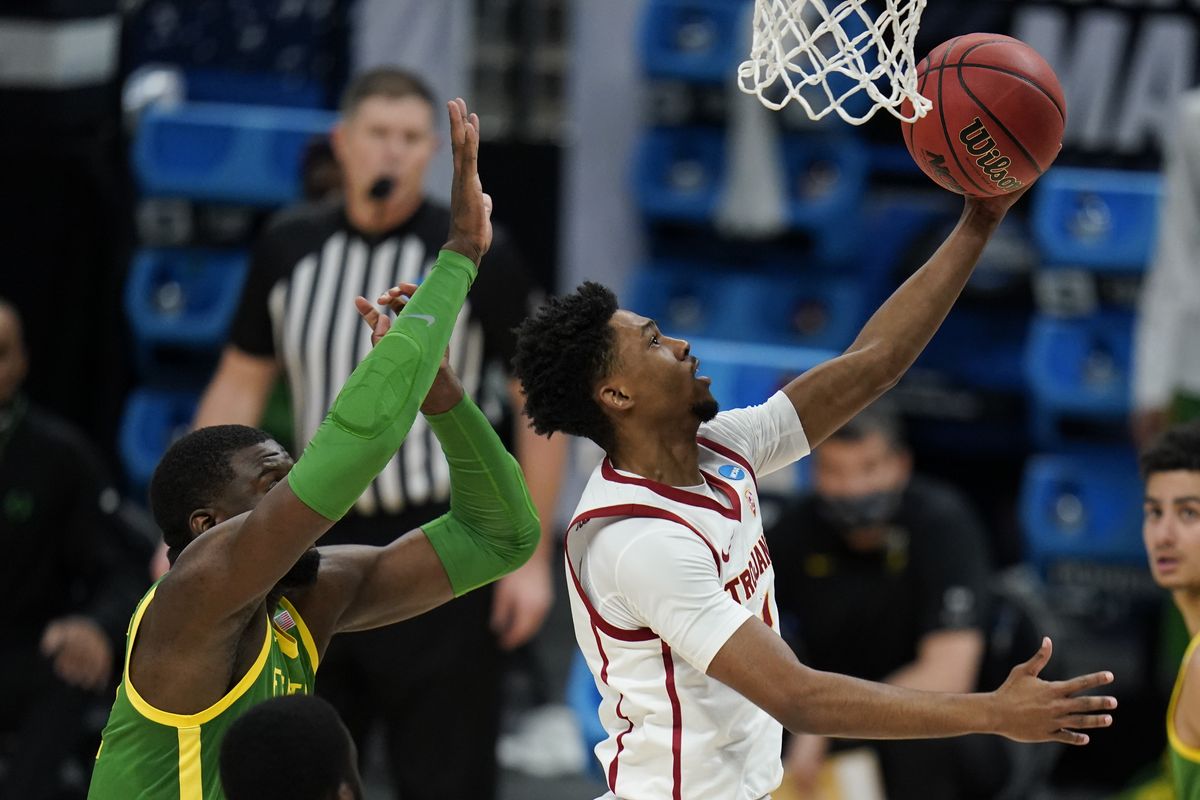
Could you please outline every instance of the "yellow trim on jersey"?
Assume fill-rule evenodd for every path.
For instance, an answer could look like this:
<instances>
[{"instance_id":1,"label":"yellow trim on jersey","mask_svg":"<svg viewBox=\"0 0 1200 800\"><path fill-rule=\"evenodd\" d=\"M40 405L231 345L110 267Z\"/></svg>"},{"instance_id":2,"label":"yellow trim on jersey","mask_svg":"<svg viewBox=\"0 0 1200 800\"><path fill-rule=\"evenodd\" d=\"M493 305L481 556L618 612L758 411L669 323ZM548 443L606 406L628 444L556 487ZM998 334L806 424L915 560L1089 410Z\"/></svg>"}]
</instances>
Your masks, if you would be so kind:
<instances>
[{"instance_id":1,"label":"yellow trim on jersey","mask_svg":"<svg viewBox=\"0 0 1200 800\"><path fill-rule=\"evenodd\" d=\"M272 627L276 642L286 657L295 659L299 657L298 642L288 633L272 623Z\"/></svg>"},{"instance_id":2,"label":"yellow trim on jersey","mask_svg":"<svg viewBox=\"0 0 1200 800\"><path fill-rule=\"evenodd\" d=\"M268 617L262 648L258 656L246 673L230 691L211 706L193 714L178 714L161 710L153 706L140 696L130 679L129 670L130 658L141 618L153 599L158 587L153 587L134 615L130 628L130 639L124 667L123 681L130 703L139 714L152 721L163 725L182 729L200 726L210 721L225 711L251 687L265 667L270 650L273 627Z\"/></svg>"},{"instance_id":3,"label":"yellow trim on jersey","mask_svg":"<svg viewBox=\"0 0 1200 800\"><path fill-rule=\"evenodd\" d=\"M1171 748L1184 758L1200 765L1200 747L1189 746L1180 739L1176 730L1175 719L1177 706L1182 690L1188 667L1195 652L1200 644L1200 634L1197 634L1191 641L1185 653L1171 696L1167 714L1167 734Z\"/></svg>"},{"instance_id":4,"label":"yellow trim on jersey","mask_svg":"<svg viewBox=\"0 0 1200 800\"><path fill-rule=\"evenodd\" d=\"M203 800L202 760L201 755L201 727L178 728L179 774L179 782L180 800Z\"/></svg>"},{"instance_id":5,"label":"yellow trim on jersey","mask_svg":"<svg viewBox=\"0 0 1200 800\"><path fill-rule=\"evenodd\" d=\"M315 673L319 664L318 652L313 638L305 622L294 606L285 598L281 598L280 603L288 612L295 623L301 639L308 653L312 669Z\"/></svg>"}]
</instances>

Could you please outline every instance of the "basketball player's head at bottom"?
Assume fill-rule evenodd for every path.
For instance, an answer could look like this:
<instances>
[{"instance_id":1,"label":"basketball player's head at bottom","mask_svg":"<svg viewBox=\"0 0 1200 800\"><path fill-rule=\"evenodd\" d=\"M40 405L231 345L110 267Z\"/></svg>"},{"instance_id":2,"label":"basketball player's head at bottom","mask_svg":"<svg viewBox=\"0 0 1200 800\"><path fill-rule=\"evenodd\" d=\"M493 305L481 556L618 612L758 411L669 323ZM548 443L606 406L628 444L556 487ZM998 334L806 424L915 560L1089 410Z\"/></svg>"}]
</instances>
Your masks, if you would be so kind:
<instances>
[{"instance_id":1,"label":"basketball player's head at bottom","mask_svg":"<svg viewBox=\"0 0 1200 800\"><path fill-rule=\"evenodd\" d=\"M1200 590L1200 420L1172 426L1142 451L1140 465L1145 485L1143 509L1143 537L1153 577L1158 585L1173 592L1192 594Z\"/></svg>"},{"instance_id":2,"label":"basketball player's head at bottom","mask_svg":"<svg viewBox=\"0 0 1200 800\"><path fill-rule=\"evenodd\" d=\"M220 777L227 800L362 800L364 794L357 764L357 749L348 731L333 707L321 698L305 695L272 698L251 708L231 725L220 746Z\"/></svg>"},{"instance_id":3,"label":"basketball player's head at bottom","mask_svg":"<svg viewBox=\"0 0 1200 800\"><path fill-rule=\"evenodd\" d=\"M585 282L575 292L550 300L518 328L514 369L526 395L525 412L540 435L562 432L589 438L611 454L624 443L653 432L678 430L694 437L696 426L715 417L719 407L710 390L710 378L698 375L699 361L691 354L689 342L663 334L653 320L620 308L612 291L597 283Z\"/></svg>"},{"instance_id":4,"label":"basketball player's head at bottom","mask_svg":"<svg viewBox=\"0 0 1200 800\"><path fill-rule=\"evenodd\" d=\"M192 431L171 445L157 465L150 484L150 501L154 517L168 548L168 560L172 565L190 543L221 523L254 509L276 483L284 479L293 465L293 460L284 447L260 430L240 425L217 425ZM320 560L319 551L314 547L307 550L276 587L279 592L311 585L315 581Z\"/></svg>"}]
</instances>

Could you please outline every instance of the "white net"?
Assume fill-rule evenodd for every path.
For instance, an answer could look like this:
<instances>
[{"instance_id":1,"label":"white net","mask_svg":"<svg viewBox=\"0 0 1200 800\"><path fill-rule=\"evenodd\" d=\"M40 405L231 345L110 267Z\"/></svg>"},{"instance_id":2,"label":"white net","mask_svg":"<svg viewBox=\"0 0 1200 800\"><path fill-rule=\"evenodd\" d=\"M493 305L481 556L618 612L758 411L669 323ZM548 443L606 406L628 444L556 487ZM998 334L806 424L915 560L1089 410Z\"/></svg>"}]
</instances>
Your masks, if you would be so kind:
<instances>
[{"instance_id":1,"label":"white net","mask_svg":"<svg viewBox=\"0 0 1200 800\"><path fill-rule=\"evenodd\" d=\"M794 99L816 121L835 111L848 124L863 124L882 107L902 121L912 122L928 113L932 103L917 92L914 42L926 0L882 0L884 8L876 13L867 7L867 0L843 0L835 3L822 0L756 0L750 58L738 67L738 80L741 91L758 96L764 106L778 111ZM900 109L905 99L911 102L911 112L907 115Z\"/></svg>"}]
</instances>

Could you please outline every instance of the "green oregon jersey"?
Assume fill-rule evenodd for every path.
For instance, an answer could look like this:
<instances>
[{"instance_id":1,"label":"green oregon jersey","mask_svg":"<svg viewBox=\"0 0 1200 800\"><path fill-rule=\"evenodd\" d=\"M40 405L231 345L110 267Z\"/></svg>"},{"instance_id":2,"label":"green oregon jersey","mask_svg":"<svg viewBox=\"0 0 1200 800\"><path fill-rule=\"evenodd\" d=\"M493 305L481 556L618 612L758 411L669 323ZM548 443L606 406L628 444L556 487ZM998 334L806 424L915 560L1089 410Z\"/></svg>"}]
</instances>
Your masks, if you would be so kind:
<instances>
[{"instance_id":1,"label":"green oregon jersey","mask_svg":"<svg viewBox=\"0 0 1200 800\"><path fill-rule=\"evenodd\" d=\"M156 593L153 587L136 608L127 633L124 673L98 750L88 800L218 800L225 798L220 783L218 761L221 739L234 720L254 705L275 696L312 692L318 659L314 641L296 610L285 600L281 600L275 617L267 626L262 648L249 670L227 694L209 708L191 715L172 714L155 708L138 694L129 677L129 656L143 615Z\"/></svg>"},{"instance_id":2,"label":"green oregon jersey","mask_svg":"<svg viewBox=\"0 0 1200 800\"><path fill-rule=\"evenodd\" d=\"M1200 748L1189 746L1181 741L1177 733L1175 722L1177 704L1182 693L1183 684L1189 664L1200 643L1200 635L1196 635L1191 641L1184 655L1170 701L1167 717L1167 726L1172 776L1176 791L1176 800L1200 800Z\"/></svg>"}]
</instances>

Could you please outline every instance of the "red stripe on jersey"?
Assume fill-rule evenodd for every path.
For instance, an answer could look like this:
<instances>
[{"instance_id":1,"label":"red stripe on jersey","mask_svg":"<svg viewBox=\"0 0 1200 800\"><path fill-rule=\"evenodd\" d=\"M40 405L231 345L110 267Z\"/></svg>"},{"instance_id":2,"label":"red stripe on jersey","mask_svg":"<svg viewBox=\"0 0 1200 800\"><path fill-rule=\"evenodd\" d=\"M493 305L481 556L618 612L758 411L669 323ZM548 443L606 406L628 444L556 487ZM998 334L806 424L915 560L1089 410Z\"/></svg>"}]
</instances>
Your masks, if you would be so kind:
<instances>
[{"instance_id":1,"label":"red stripe on jersey","mask_svg":"<svg viewBox=\"0 0 1200 800\"><path fill-rule=\"evenodd\" d=\"M712 554L719 576L721 572L721 560L715 547L699 530L686 520L671 512L652 506L641 504L620 504L611 506L601 507L583 512L571 521L564 539L564 550L568 553L567 564L589 610L591 606L575 576L567 547L567 540L571 532L580 524L597 518L620 517L644 517L667 520L679 524L692 532L704 542Z\"/></svg>"},{"instance_id":2,"label":"red stripe on jersey","mask_svg":"<svg viewBox=\"0 0 1200 800\"><path fill-rule=\"evenodd\" d=\"M610 637L623 641L649 641L658 637L650 628L628 629L619 628L603 618L592 604L581 584L571 561L568 545L568 541L571 530L577 523L573 521L564 539L564 555L567 569L577 593L587 610L594 628L598 628Z\"/></svg>"},{"instance_id":3,"label":"red stripe on jersey","mask_svg":"<svg viewBox=\"0 0 1200 800\"><path fill-rule=\"evenodd\" d=\"M729 519L736 521L741 521L741 500L737 490L715 477L701 471L702 476L708 485L722 492L733 507L727 508L712 498L645 478L623 475L612 466L607 456L602 463L601 474L603 478L612 482L642 486L670 500L716 512Z\"/></svg>"},{"instance_id":4,"label":"red stripe on jersey","mask_svg":"<svg viewBox=\"0 0 1200 800\"><path fill-rule=\"evenodd\" d=\"M771 614L769 606L770 593L768 589L765 596L763 607L763 620L768 627L773 628L773 618Z\"/></svg>"},{"instance_id":5,"label":"red stripe on jersey","mask_svg":"<svg viewBox=\"0 0 1200 800\"><path fill-rule=\"evenodd\" d=\"M672 748L673 764L672 768L673 790L672 796L673 800L681 800L681 750L682 730L681 707L675 684L673 660L670 648L664 640L662 644L662 655L664 664L666 688L672 710Z\"/></svg>"},{"instance_id":6,"label":"red stripe on jersey","mask_svg":"<svg viewBox=\"0 0 1200 800\"><path fill-rule=\"evenodd\" d=\"M608 775L607 774L609 788L612 793L616 795L616 783L618 772L618 764L621 753L623 749L623 737L630 732L631 732L634 726L633 722L621 712L621 703L623 700L623 695L619 697L615 710L618 717L625 720L628 724L628 728L624 731L617 735L616 740L617 749L613 759L609 766Z\"/></svg>"},{"instance_id":7,"label":"red stripe on jersey","mask_svg":"<svg viewBox=\"0 0 1200 800\"><path fill-rule=\"evenodd\" d=\"M697 437L697 442L708 449L721 455L737 463L749 473L753 480L757 490L757 477L755 472L747 459L728 447L704 437Z\"/></svg>"}]
</instances>

